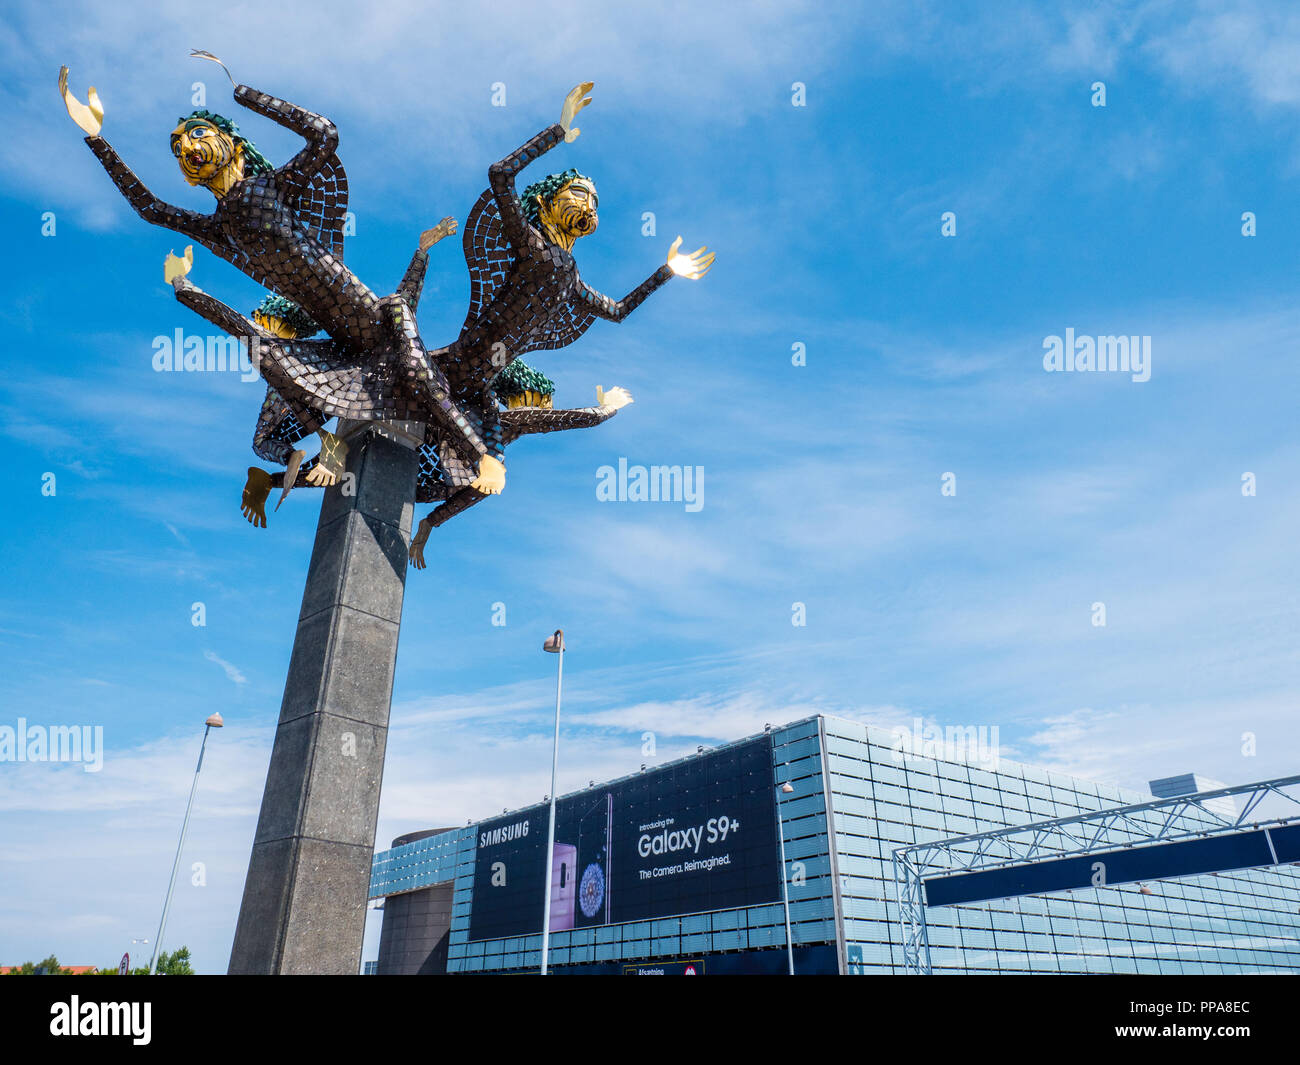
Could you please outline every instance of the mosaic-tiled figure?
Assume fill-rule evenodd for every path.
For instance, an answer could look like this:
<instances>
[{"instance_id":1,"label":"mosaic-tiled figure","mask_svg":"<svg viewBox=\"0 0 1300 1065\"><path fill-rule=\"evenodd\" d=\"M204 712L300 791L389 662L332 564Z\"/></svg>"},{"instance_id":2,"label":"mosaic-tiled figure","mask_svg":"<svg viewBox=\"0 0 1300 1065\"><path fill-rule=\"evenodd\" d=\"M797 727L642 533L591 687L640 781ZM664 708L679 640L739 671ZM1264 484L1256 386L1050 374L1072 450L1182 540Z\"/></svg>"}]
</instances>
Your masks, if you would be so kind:
<instances>
[{"instance_id":1,"label":"mosaic-tiled figure","mask_svg":"<svg viewBox=\"0 0 1300 1065\"><path fill-rule=\"evenodd\" d=\"M560 120L489 169L489 187L475 204L465 225L463 242L471 283L470 306L460 334L452 344L429 353L446 377L455 400L463 410L473 409L483 417L481 434L494 458L503 461L504 441L501 417L491 396L492 381L510 362L529 351L561 348L577 340L597 317L619 322L674 275L699 278L709 269L714 257L702 248L689 255L678 254L681 237L672 244L667 263L621 300L612 300L582 282L572 252L577 239L594 232L598 223L598 196L593 182L573 169L553 174L525 188L522 197L516 192L515 177L521 170L561 142L572 142L581 132L572 124L576 114L590 103L591 82L576 86L566 97ZM504 487L505 469L502 461L496 481L480 476L474 487L494 493Z\"/></svg>"},{"instance_id":2,"label":"mosaic-tiled figure","mask_svg":"<svg viewBox=\"0 0 1300 1065\"><path fill-rule=\"evenodd\" d=\"M499 414L503 448L522 436L595 426L607 420L633 400L623 388L597 389L597 407L552 410L554 383L518 359L496 379L494 389L496 396L506 403L507 409ZM443 501L419 523L409 550L410 560L417 570L425 568L423 548L432 530L487 497L454 472L457 459L426 444L421 457L421 468L417 490L417 502Z\"/></svg>"},{"instance_id":3,"label":"mosaic-tiled figure","mask_svg":"<svg viewBox=\"0 0 1300 1065\"><path fill-rule=\"evenodd\" d=\"M87 133L86 142L132 207L147 221L182 234L226 260L275 293L294 302L329 335L338 347L314 349L320 357L305 367L311 381L330 398L323 411L357 419L412 419L436 426L464 460L478 468L489 448L454 403L442 373L430 360L417 331L413 310L400 293L379 298L343 264L343 226L347 203L347 179L335 152L339 137L332 122L285 101L240 84L234 87L235 102L301 135L307 143L287 164L275 169L229 119L202 109L181 119L171 134L171 147L186 181L211 190L218 203L211 215L171 206L152 195L100 134L104 111L92 87L84 105L68 90L66 66L60 70L59 87L70 116ZM491 491L501 477L492 458L482 487Z\"/></svg>"},{"instance_id":4,"label":"mosaic-tiled figure","mask_svg":"<svg viewBox=\"0 0 1300 1065\"><path fill-rule=\"evenodd\" d=\"M577 239L596 230L598 201L594 183L573 169L550 175L516 194L514 180L523 167L559 143L580 135L572 120L590 101L591 82L578 86L567 95L560 120L489 170L489 187L475 205L463 236L472 296L463 330L452 345L427 353L416 330L414 300L427 263L416 256L398 293L380 300L341 262L347 181L335 152L338 136L332 122L243 85L234 86L236 102L302 135L308 144L287 164L276 170L225 117L199 110L180 120L170 139L185 180L209 188L219 202L211 216L175 207L155 198L100 135L104 110L92 87L84 105L68 90L66 66L58 79L67 110L127 201L145 220L189 236L293 304L324 329L330 340L310 341L251 322L195 288L184 277L192 258L168 257L168 274L184 302L237 335L256 337L272 356L262 367L275 396L268 395L255 444L262 456L298 455L292 445L330 416L424 421L427 428L419 500L445 500L420 528L430 527L505 485L504 447L519 435L597 424L630 399L618 389L597 407L565 412L530 406L500 412L492 389L498 375L525 351L561 348L579 338L597 316L619 322L673 275L699 279L715 258L703 249L680 255L681 236L672 243L666 264L622 300L611 300L581 281L572 252ZM279 476L286 490L298 483L322 483L342 465L329 457L341 443L323 434L323 454L316 464ZM274 477L251 470L244 511L250 520L265 525L264 502Z\"/></svg>"},{"instance_id":5,"label":"mosaic-tiled figure","mask_svg":"<svg viewBox=\"0 0 1300 1065\"><path fill-rule=\"evenodd\" d=\"M504 444L510 444L520 436L596 426L633 400L623 388L598 389L595 407L552 410L554 383L521 360L517 360L494 381L493 392L509 408L499 416ZM416 502L443 502L420 525L410 557L418 568L424 568L423 547L431 529L490 495L471 487L472 473L445 442L435 437L421 448L421 466L417 482ZM312 412L294 411L269 388L255 439L255 450L269 461L285 462L283 454L307 433ZM243 509L251 523L265 525L264 503L272 487L284 486L281 503L291 487L329 483L310 477L315 459L303 465L295 481L290 481L291 468L273 475L256 468L249 468L249 481L244 490ZM472 408L466 408L466 415L481 425L481 416ZM276 441L259 451L258 440ZM271 453L271 445L282 449Z\"/></svg>"},{"instance_id":6,"label":"mosaic-tiled figure","mask_svg":"<svg viewBox=\"0 0 1300 1065\"><path fill-rule=\"evenodd\" d=\"M261 459L286 466L284 472L275 474L250 466L241 504L245 516L255 526L266 527L265 502L272 487L283 487L277 509L295 485L308 484L322 487L334 484L343 473L347 450L345 442L320 427L333 415L341 413L332 402L328 390L318 388L308 367L334 358L340 346L332 338L308 339L320 329L301 308L281 296L268 296L249 319L192 284L187 278L192 266L192 248L187 248L183 258L169 253L164 264L164 279L173 285L177 299L223 331L247 341L251 358L269 385L255 431L253 449ZM428 248L457 230L456 220L449 217L423 233L398 291L413 313L418 306L427 267ZM322 446L319 459L300 469L306 454L294 446L313 431L319 434Z\"/></svg>"}]
</instances>

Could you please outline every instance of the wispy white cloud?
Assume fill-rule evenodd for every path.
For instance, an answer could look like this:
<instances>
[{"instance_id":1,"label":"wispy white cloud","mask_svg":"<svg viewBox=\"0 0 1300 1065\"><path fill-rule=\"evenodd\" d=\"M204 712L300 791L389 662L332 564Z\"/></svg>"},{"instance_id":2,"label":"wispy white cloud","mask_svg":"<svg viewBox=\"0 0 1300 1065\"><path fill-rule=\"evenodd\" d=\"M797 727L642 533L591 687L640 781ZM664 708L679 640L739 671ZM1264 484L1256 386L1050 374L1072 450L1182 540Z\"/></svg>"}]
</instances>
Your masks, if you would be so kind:
<instances>
[{"instance_id":1,"label":"wispy white cloud","mask_svg":"<svg viewBox=\"0 0 1300 1065\"><path fill-rule=\"evenodd\" d=\"M209 649L204 652L204 657L208 660L217 664L223 669L229 679L236 684L245 684L247 679L241 671L235 666L221 658Z\"/></svg>"},{"instance_id":2,"label":"wispy white cloud","mask_svg":"<svg viewBox=\"0 0 1300 1065\"><path fill-rule=\"evenodd\" d=\"M77 38L37 32L38 6L14 12L14 32L0 42L12 78L5 103L11 138L24 146L25 167L0 165L2 179L50 202L70 203L88 226L128 217L79 144L80 135L62 111L54 87L59 64L69 64L77 92L95 83L106 106L105 133L158 194L179 187L164 139L178 112L189 108L192 83L206 84L208 106L237 114L225 77L216 66L187 58L191 46L221 54L237 79L283 95L338 121L343 137L341 151L354 182L392 191L392 155L374 150L376 145L398 145L407 165L463 179L511 149L525 136L557 118L565 92L581 80L595 80L597 105L584 114L587 136L597 135L603 120L654 117L653 137L662 144L673 140L671 125L703 116L737 126L798 77L810 78L830 64L838 15L803 0L749 5L738 34L736 12L677 1L651 9L626 8L611 20L606 6L593 3L497 4L489 24L477 8L432 7L407 0L382 6L357 19L354 6L330 0L304 8L237 1L215 13L148 3L121 10L87 3L79 12ZM292 138L252 115L242 126L275 155L289 155ZM506 86L505 112L489 104L496 82ZM438 98L437 119L428 117L427 100ZM538 48L538 26L545 26L545 47ZM511 118L508 129L493 119L504 113Z\"/></svg>"},{"instance_id":3,"label":"wispy white cloud","mask_svg":"<svg viewBox=\"0 0 1300 1065\"><path fill-rule=\"evenodd\" d=\"M102 771L87 775L79 766L44 763L10 764L0 776L0 839L0 878L6 886L0 905L0 939L6 946L5 964L26 959L12 954L17 949L39 958L52 951L68 964L112 965L135 937L153 939L199 750L200 734L169 733L140 746L121 746L110 723L105 728L106 751ZM208 743L168 929L168 949L189 944L201 972L224 972L270 750L272 727L251 727L242 718L228 718L227 727L213 734ZM88 910L85 869L94 869L103 906ZM195 861L206 871L202 886L196 885ZM42 914L61 913L68 920L44 921ZM41 925L38 937L31 934L32 921Z\"/></svg>"}]
</instances>

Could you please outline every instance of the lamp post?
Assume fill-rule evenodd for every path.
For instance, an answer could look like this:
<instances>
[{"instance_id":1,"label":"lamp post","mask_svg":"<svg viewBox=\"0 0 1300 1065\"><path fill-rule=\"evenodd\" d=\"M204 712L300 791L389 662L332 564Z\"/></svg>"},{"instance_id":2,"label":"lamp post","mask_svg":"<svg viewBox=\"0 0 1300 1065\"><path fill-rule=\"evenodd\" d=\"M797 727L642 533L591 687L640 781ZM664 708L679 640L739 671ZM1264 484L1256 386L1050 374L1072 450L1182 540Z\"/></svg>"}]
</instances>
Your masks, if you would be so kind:
<instances>
[{"instance_id":1,"label":"lamp post","mask_svg":"<svg viewBox=\"0 0 1300 1065\"><path fill-rule=\"evenodd\" d=\"M790 917L790 909L788 888L789 878L785 855L783 822L780 812L780 803L779 798L777 802L778 824L778 836L780 844L780 852L782 876L784 913L788 962L788 975L794 975L794 965ZM795 792L793 787L787 780L779 789L782 793L789 794Z\"/></svg>"},{"instance_id":2,"label":"lamp post","mask_svg":"<svg viewBox=\"0 0 1300 1065\"><path fill-rule=\"evenodd\" d=\"M163 937L177 873L186 835L199 775L202 765L208 735L212 728L222 728L224 723L220 713L214 713L206 719L202 743L184 819L162 913L159 930L155 939L154 948L149 967L149 974L154 975Z\"/></svg>"},{"instance_id":3,"label":"lamp post","mask_svg":"<svg viewBox=\"0 0 1300 1065\"><path fill-rule=\"evenodd\" d=\"M554 730L552 776L550 795L549 826L545 856L544 885L544 904L541 967L541 975L548 975L549 930L550 926L554 839L556 815L556 786L563 658L565 648L563 629L558 629L544 642L543 651L558 654L556 704Z\"/></svg>"}]
</instances>

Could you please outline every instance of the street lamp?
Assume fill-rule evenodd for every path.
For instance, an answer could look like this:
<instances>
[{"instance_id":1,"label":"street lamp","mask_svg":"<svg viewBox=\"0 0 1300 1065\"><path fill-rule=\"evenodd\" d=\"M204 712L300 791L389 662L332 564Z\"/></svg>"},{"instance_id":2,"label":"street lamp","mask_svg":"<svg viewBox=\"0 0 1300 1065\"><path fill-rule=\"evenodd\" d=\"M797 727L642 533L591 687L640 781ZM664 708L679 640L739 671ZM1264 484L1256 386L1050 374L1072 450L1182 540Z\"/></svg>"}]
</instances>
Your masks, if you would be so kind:
<instances>
[{"instance_id":1,"label":"street lamp","mask_svg":"<svg viewBox=\"0 0 1300 1065\"><path fill-rule=\"evenodd\" d=\"M778 823L778 836L780 843L780 854L782 874L784 913L788 962L788 975L794 975L794 965L790 917L790 910L788 886L789 878L785 855L783 823L780 812L780 803L779 798L777 803ZM781 785L779 790L785 794L791 794L796 789L787 781Z\"/></svg>"},{"instance_id":2,"label":"street lamp","mask_svg":"<svg viewBox=\"0 0 1300 1065\"><path fill-rule=\"evenodd\" d=\"M149 967L149 974L154 975L163 936L189 820L208 735L212 728L222 728L224 723L220 713L214 713L205 720L205 730L181 832L176 856L171 873L158 933L155 940L153 953Z\"/></svg>"},{"instance_id":3,"label":"street lamp","mask_svg":"<svg viewBox=\"0 0 1300 1065\"><path fill-rule=\"evenodd\" d=\"M133 938L131 940L132 948L136 944L146 945L150 943L150 941L147 937L143 938ZM128 950L127 955L129 959L130 950Z\"/></svg>"},{"instance_id":4,"label":"street lamp","mask_svg":"<svg viewBox=\"0 0 1300 1065\"><path fill-rule=\"evenodd\" d=\"M557 671L557 689L554 730L552 776L550 795L549 826L545 858L544 887L544 913L541 964L541 975L547 975L548 969L549 931L550 926L554 839L556 816L556 786L563 658L565 649L563 629L558 629L544 641L543 651L558 654Z\"/></svg>"}]
</instances>

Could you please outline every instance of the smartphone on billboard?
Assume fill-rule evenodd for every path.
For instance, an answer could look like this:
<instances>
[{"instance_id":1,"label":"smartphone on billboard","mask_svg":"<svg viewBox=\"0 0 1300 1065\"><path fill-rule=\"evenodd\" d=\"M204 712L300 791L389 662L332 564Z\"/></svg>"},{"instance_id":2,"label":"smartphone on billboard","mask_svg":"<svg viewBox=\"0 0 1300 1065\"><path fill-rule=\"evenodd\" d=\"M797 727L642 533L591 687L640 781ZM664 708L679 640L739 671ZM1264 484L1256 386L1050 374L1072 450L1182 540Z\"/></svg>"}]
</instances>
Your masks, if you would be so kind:
<instances>
[{"instance_id":1,"label":"smartphone on billboard","mask_svg":"<svg viewBox=\"0 0 1300 1065\"><path fill-rule=\"evenodd\" d=\"M552 865L551 903L549 927L552 931L567 930L574 928L574 915L577 896L577 846L558 842L554 845Z\"/></svg>"}]
</instances>

